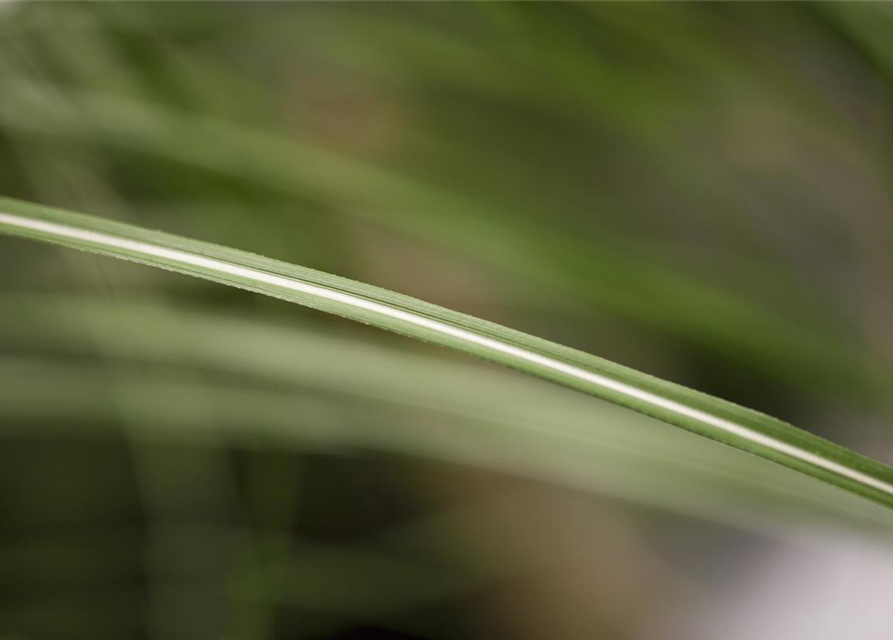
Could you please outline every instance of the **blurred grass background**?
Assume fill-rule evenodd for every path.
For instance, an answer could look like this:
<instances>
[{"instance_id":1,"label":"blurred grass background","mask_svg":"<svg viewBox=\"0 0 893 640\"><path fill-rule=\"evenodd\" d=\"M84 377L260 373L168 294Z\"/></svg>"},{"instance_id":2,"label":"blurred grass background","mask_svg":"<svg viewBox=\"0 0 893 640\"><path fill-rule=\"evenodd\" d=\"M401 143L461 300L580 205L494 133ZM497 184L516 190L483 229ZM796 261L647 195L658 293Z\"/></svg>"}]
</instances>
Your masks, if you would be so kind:
<instances>
[{"instance_id":1,"label":"blurred grass background","mask_svg":"<svg viewBox=\"0 0 893 640\"><path fill-rule=\"evenodd\" d=\"M387 287L576 347L777 416L889 463L893 462L893 286L893 146L893 10L886 4L244 3L10 3L0 4L0 193L234 246ZM893 586L888 514L772 465L545 383L280 302L146 268L4 238L0 255L0 638L887 638L893 622L884 597Z\"/></svg>"}]
</instances>

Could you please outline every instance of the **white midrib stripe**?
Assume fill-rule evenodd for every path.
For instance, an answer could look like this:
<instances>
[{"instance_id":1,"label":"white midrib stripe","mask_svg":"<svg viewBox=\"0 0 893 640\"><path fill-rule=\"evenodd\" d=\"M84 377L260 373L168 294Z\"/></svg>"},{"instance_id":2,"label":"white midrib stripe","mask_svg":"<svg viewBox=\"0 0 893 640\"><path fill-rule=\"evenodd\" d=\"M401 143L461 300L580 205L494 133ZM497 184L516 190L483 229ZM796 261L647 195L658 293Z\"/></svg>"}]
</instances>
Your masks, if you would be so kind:
<instances>
[{"instance_id":1,"label":"white midrib stripe","mask_svg":"<svg viewBox=\"0 0 893 640\"><path fill-rule=\"evenodd\" d=\"M468 342L613 391L620 394L716 428L840 476L874 488L893 497L893 485L881 480L776 439L744 426L591 371L445 323L419 316L350 294L224 261L158 245L58 223L32 219L0 211L0 224L10 228L29 229L62 239L80 240L106 248L114 248L227 274L243 279L302 293L337 302Z\"/></svg>"}]
</instances>

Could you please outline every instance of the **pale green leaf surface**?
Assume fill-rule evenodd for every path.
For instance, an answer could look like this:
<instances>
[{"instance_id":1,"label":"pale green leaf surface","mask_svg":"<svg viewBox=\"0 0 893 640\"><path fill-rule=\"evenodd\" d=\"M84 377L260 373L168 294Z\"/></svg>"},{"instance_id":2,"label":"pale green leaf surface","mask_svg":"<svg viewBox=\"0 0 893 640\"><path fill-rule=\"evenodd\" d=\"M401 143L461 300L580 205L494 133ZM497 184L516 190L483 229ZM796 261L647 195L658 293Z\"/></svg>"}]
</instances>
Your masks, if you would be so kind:
<instances>
[{"instance_id":1,"label":"pale green leaf surface","mask_svg":"<svg viewBox=\"0 0 893 640\"><path fill-rule=\"evenodd\" d=\"M0 232L138 262L272 296L487 359L606 400L802 472L883 505L893 508L893 469L774 418L570 348L386 290L241 251L84 215L4 198L0 200Z\"/></svg>"},{"instance_id":2,"label":"pale green leaf surface","mask_svg":"<svg viewBox=\"0 0 893 640\"><path fill-rule=\"evenodd\" d=\"M0 318L0 342L41 353L82 358L97 350L114 366L114 374L91 366L56 363L54 359L7 359L0 367L0 416L22 418L28 436L51 436L74 427L86 437L90 426L102 429L116 420L119 410L106 388L112 375L118 383L129 377L128 394L148 429L140 438L199 439L214 431L236 446L307 448L311 446L361 448L422 456L500 469L634 502L760 530L778 528L780 513L787 523L815 520L890 529L890 512L777 465L697 437L622 408L509 372L337 337L301 326L281 326L248 318L152 304L29 294L6 294L9 311ZM193 369L223 375L226 385L204 377L200 384L187 373ZM149 365L140 375L134 364Z\"/></svg>"}]
</instances>

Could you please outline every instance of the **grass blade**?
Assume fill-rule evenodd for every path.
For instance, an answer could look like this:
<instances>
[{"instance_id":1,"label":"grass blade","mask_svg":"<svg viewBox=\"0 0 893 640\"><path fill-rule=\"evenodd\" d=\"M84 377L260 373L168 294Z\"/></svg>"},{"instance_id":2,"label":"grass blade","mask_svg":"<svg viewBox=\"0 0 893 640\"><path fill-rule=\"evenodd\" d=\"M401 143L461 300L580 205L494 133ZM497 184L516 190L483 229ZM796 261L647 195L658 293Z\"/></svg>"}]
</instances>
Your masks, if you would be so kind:
<instances>
[{"instance_id":1,"label":"grass blade","mask_svg":"<svg viewBox=\"0 0 893 640\"><path fill-rule=\"evenodd\" d=\"M789 467L893 509L893 471L890 467L763 414L545 340L379 288L245 252L89 216L0 197L0 232L159 267L290 301L438 345L490 360L614 403Z\"/></svg>"}]
</instances>

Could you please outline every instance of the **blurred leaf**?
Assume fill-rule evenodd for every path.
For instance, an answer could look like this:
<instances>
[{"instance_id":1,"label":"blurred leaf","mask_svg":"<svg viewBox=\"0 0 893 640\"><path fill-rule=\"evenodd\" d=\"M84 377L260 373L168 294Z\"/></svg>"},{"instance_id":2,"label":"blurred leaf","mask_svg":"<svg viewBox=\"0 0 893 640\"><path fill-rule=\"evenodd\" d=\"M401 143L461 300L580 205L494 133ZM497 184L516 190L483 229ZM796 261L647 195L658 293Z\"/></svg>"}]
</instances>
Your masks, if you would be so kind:
<instances>
[{"instance_id":1,"label":"blurred leaf","mask_svg":"<svg viewBox=\"0 0 893 640\"><path fill-rule=\"evenodd\" d=\"M633 501L751 527L760 524L774 510L791 519L799 516L885 526L889 520L875 508L762 460L708 443L639 415L512 374L330 336L304 328L299 331L267 323L182 309L173 312L157 305L6 294L11 309L0 321L0 340L45 352L87 355L96 347L102 355L127 365L115 367L115 380L131 379L129 396L148 431L142 437L189 440L220 428L228 441L239 446L270 448L286 444L298 447L363 447L442 458L546 478ZM104 374L90 366L8 359L0 368L2 407L9 417L48 422L26 433L53 435L67 419L82 418L81 435L89 435L88 424L105 425L116 415L115 400L103 392ZM224 373L224 384L205 378L202 384L166 370L138 375L128 362ZM297 386L301 393L279 389L280 383Z\"/></svg>"},{"instance_id":2,"label":"blurred leaf","mask_svg":"<svg viewBox=\"0 0 893 640\"><path fill-rule=\"evenodd\" d=\"M565 291L608 310L666 329L686 339L715 349L764 373L826 393L882 402L891 376L856 344L840 343L825 330L821 316L798 322L762 304L661 265L627 241L580 239L413 177L312 145L194 114L183 113L148 104L70 89L66 91L67 107L52 99L30 83L18 81L14 100L0 105L0 121L7 130L46 136L48 141L70 138L134 150L215 171L339 208L353 216L396 228L437 244L446 245L500 268L521 273L547 290Z\"/></svg>"}]
</instances>

